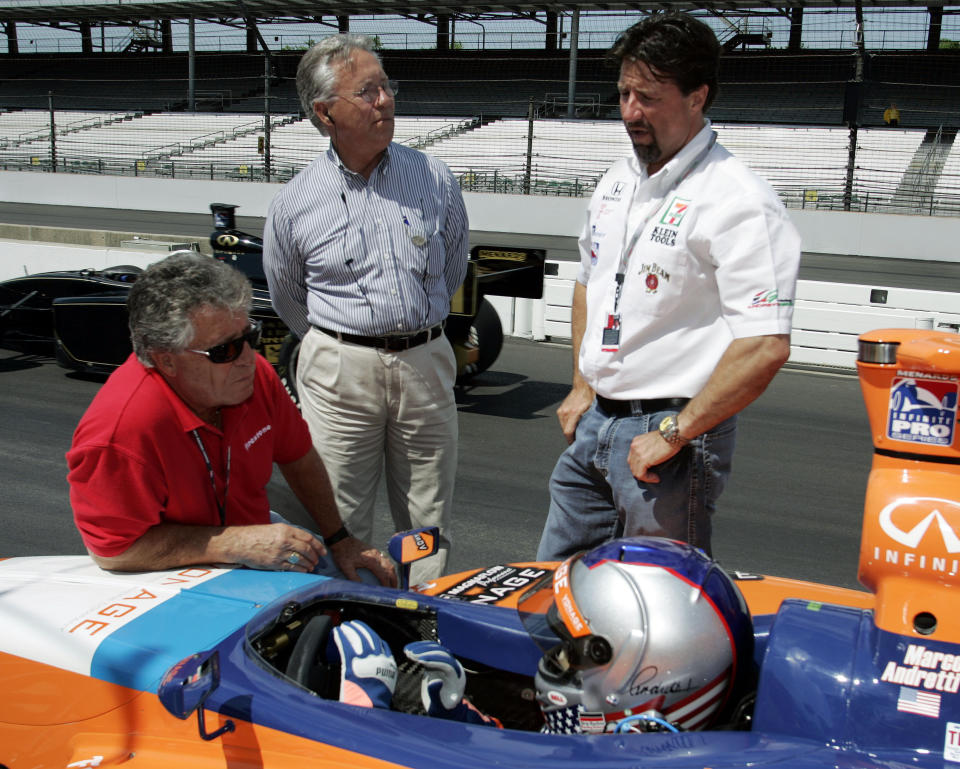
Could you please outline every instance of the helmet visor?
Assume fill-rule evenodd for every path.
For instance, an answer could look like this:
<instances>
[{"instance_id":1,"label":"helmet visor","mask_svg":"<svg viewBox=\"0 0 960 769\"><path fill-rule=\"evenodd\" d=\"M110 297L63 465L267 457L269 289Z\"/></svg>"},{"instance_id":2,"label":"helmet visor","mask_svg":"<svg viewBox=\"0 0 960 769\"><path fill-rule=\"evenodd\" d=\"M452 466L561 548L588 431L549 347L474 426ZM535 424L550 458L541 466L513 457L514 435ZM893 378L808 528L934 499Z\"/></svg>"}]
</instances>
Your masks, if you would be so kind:
<instances>
[{"instance_id":1,"label":"helmet visor","mask_svg":"<svg viewBox=\"0 0 960 769\"><path fill-rule=\"evenodd\" d=\"M544 662L558 674L608 663L612 656L611 646L605 637L592 634L588 623L577 606L569 586L569 575L574 564L583 556L582 552L565 561L553 572L546 575L527 589L518 599L518 610L521 621L528 633L544 654Z\"/></svg>"}]
</instances>

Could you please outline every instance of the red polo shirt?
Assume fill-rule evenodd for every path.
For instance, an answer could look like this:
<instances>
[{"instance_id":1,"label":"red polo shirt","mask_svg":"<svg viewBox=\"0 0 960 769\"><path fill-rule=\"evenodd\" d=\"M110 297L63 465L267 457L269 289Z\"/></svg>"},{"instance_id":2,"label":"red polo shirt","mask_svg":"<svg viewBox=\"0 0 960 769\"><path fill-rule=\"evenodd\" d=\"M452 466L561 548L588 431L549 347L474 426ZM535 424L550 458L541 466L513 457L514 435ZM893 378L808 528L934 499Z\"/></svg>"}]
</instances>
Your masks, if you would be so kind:
<instances>
[{"instance_id":1,"label":"red polo shirt","mask_svg":"<svg viewBox=\"0 0 960 769\"><path fill-rule=\"evenodd\" d=\"M162 522L202 525L220 525L218 502L223 503L227 483L224 511L226 525L268 524L270 509L266 489L275 463L284 464L302 458L312 446L308 428L270 364L258 354L254 393L244 404L222 408L222 431L202 421L179 398L156 370L146 368L132 355L110 377L97 394L77 427L67 458L71 503L76 523L86 546L97 555L109 557L121 554L149 528ZM216 498L208 468L194 434L201 439L215 477Z\"/></svg>"}]
</instances>

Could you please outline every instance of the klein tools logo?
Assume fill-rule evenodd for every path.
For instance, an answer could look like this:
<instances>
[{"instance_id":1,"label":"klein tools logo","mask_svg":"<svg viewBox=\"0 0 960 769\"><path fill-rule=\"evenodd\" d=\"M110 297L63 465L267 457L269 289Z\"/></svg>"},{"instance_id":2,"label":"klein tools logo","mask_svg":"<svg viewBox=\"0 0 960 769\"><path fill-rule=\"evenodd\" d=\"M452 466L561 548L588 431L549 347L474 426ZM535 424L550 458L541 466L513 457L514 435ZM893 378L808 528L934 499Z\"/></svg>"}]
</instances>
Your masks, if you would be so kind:
<instances>
[{"instance_id":1,"label":"klein tools logo","mask_svg":"<svg viewBox=\"0 0 960 769\"><path fill-rule=\"evenodd\" d=\"M953 501L930 497L907 497L896 500L882 509L878 518L879 524L884 533L896 542L904 546L916 550L925 539L932 528L939 533L939 537L946 552L951 554L960 553L960 504ZM927 542L932 555L936 553ZM928 535L936 538L935 534Z\"/></svg>"},{"instance_id":2,"label":"klein tools logo","mask_svg":"<svg viewBox=\"0 0 960 769\"><path fill-rule=\"evenodd\" d=\"M888 437L894 440L938 446L951 446L953 441L958 399L958 382L909 377L896 377L891 386L888 413Z\"/></svg>"}]
</instances>

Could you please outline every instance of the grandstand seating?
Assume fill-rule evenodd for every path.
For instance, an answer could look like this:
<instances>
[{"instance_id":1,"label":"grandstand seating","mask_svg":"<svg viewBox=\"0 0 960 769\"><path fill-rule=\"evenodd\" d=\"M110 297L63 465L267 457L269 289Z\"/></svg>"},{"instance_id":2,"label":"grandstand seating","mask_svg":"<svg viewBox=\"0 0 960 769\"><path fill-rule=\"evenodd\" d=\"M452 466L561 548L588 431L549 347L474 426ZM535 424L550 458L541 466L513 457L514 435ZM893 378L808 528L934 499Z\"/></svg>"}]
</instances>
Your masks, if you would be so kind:
<instances>
[{"instance_id":1,"label":"grandstand seating","mask_svg":"<svg viewBox=\"0 0 960 769\"><path fill-rule=\"evenodd\" d=\"M955 216L960 215L960 202L954 192L960 187L960 145L954 142L944 161L941 173L938 176L936 185L932 196L930 213Z\"/></svg>"},{"instance_id":2,"label":"grandstand seating","mask_svg":"<svg viewBox=\"0 0 960 769\"><path fill-rule=\"evenodd\" d=\"M0 78L0 109L41 109L47 106L51 97L57 109L84 110L147 111L182 110L188 108L188 61L185 54L138 53L108 54L91 55L56 54L4 56L3 74ZM257 92L262 94L264 67L262 57L256 55L200 53L195 57L196 109L212 111L231 111L232 103Z\"/></svg>"},{"instance_id":3,"label":"grandstand seating","mask_svg":"<svg viewBox=\"0 0 960 769\"><path fill-rule=\"evenodd\" d=\"M913 129L874 128L858 130L854 170L848 178L851 131L845 128L715 122L720 143L772 184L789 207L935 213L954 211L957 206L933 205L934 197L958 198L960 170L956 151L944 160L949 144L932 142L928 131ZM272 121L268 170L262 117L243 113L160 113L130 117L121 113L55 112L57 171L257 180L286 181L328 147L328 142L308 120L276 115ZM587 196L612 162L631 153L630 142L619 120L533 120L513 119L492 120L464 119L454 115L441 118L397 117L394 139L439 157L451 168L465 190L575 196ZM49 113L39 110L0 113L0 169L51 169L54 159L49 140Z\"/></svg>"}]
</instances>

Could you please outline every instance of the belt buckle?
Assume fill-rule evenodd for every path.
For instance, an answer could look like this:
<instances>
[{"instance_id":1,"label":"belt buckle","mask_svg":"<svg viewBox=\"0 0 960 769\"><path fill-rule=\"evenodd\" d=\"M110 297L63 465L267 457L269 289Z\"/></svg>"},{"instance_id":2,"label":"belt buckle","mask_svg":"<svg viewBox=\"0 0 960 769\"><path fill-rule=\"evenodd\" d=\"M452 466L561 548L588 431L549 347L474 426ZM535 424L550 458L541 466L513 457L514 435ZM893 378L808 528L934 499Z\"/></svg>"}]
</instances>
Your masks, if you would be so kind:
<instances>
[{"instance_id":1,"label":"belt buckle","mask_svg":"<svg viewBox=\"0 0 960 769\"><path fill-rule=\"evenodd\" d=\"M385 340L385 346L387 351L395 352L396 351L403 351L409 349L410 341L410 336L396 337L392 337L388 336L384 338Z\"/></svg>"}]
</instances>

